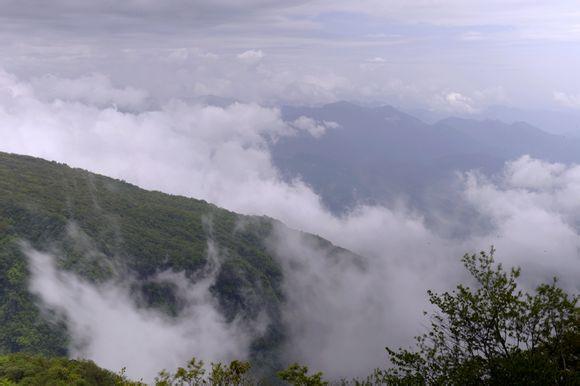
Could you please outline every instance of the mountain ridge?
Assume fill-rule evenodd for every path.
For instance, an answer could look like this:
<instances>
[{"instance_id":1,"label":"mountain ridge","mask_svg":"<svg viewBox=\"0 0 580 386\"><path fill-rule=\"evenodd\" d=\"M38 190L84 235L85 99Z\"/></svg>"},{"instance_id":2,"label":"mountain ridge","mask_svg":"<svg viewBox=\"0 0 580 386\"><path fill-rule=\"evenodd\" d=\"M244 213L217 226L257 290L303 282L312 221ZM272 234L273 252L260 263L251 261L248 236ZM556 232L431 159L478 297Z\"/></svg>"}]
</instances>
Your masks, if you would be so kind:
<instances>
[{"instance_id":1,"label":"mountain ridge","mask_svg":"<svg viewBox=\"0 0 580 386\"><path fill-rule=\"evenodd\" d=\"M58 267L94 284L105 283L114 278L121 281L127 273L136 279L131 282L131 291L139 307L157 309L172 318L180 313L180 300L175 287L151 280L162 271L183 272L188 281L194 282L208 262L208 239L216 244L221 261L210 291L227 323L235 320L253 324L267 317L268 324L251 342L250 353L254 361L265 368L279 368L280 350L286 338L285 323L282 313L285 301L283 286L285 275L281 262L293 256L277 253L270 244L277 229L296 234L321 248L329 257L338 256L359 260L358 256L319 237L286 228L281 222L267 217L239 215L200 200L145 190L131 184L52 161L0 152L0 353L25 352L65 356L71 343L66 322L53 312L47 315L38 306L39 299L28 291L29 270L21 242L25 240L29 247L58 256Z\"/></svg>"},{"instance_id":2,"label":"mountain ridge","mask_svg":"<svg viewBox=\"0 0 580 386\"><path fill-rule=\"evenodd\" d=\"M427 191L433 188L442 189L451 184L456 172L465 172L473 169L492 174L499 171L505 162L526 155L554 162L580 162L580 141L546 132L525 122L508 124L497 120L472 120L464 118L452 117L430 124L388 105L379 107L366 107L347 102L339 102L318 107L282 107L283 118L290 123L303 115L318 122L331 121L337 123L338 127L327 128L324 135L314 138L307 133L282 138L271 146L273 162L283 176L290 180L299 176L320 195L327 206L335 213L343 213L359 204L387 204L404 196L410 196L412 205L421 208Z\"/></svg>"}]
</instances>

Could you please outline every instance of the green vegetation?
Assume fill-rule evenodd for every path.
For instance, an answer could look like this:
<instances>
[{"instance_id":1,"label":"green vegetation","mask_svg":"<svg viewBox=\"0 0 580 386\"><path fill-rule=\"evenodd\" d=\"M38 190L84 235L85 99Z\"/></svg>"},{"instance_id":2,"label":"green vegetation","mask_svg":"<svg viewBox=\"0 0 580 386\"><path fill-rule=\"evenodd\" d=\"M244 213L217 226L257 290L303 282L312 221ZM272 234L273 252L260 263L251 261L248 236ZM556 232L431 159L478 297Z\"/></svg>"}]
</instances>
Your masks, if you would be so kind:
<instances>
[{"instance_id":1,"label":"green vegetation","mask_svg":"<svg viewBox=\"0 0 580 386\"><path fill-rule=\"evenodd\" d=\"M206 263L208 240L213 240L223 261L215 283L211 290L217 298L227 319L253 319L265 313L272 322L266 333L254 343L254 360L275 362L275 350L284 337L279 315L280 304L284 300L281 289L282 275L281 268L265 245L274 221L263 217L241 216L202 201L143 190L126 183L56 163L29 157L0 153L0 353L25 352L49 355L66 355L68 345L65 325L56 318L41 314L27 288L28 268L20 243L24 242L41 251L54 252L61 268L71 271L92 282L102 282L115 276L130 275L137 278L133 290L144 307L157 307L171 315L179 313L180 301L173 287L148 280L163 270L182 271L190 278Z\"/></svg>"},{"instance_id":2,"label":"green vegetation","mask_svg":"<svg viewBox=\"0 0 580 386\"><path fill-rule=\"evenodd\" d=\"M122 376L100 368L96 364L91 361L81 360L70 360L63 358L50 358L21 354L14 354L10 355L0 356L0 385L4 386L15 385L31 385L64 386L68 385L97 386L125 386L140 385L140 383L129 381Z\"/></svg>"},{"instance_id":3,"label":"green vegetation","mask_svg":"<svg viewBox=\"0 0 580 386\"><path fill-rule=\"evenodd\" d=\"M212 363L210 367L211 371L207 375L203 361L198 361L194 357L185 368L181 367L173 374L165 370L161 371L155 381L155 386L200 385L208 385L225 386L234 385L238 386L255 385L260 383L248 374L251 367L250 363L236 360L232 361L228 366L221 363Z\"/></svg>"},{"instance_id":4,"label":"green vegetation","mask_svg":"<svg viewBox=\"0 0 580 386\"><path fill-rule=\"evenodd\" d=\"M412 350L387 348L394 368L382 372L382 382L395 384L430 385L567 385L580 384L580 311L577 307L578 296L570 296L558 287L555 279L551 284L541 284L532 295L518 288L516 280L521 270L513 268L507 273L500 264L494 264L493 248L490 253L483 252L478 255L465 255L462 260L466 268L479 285L474 289L460 284L455 291L438 294L429 291L429 300L438 310L431 315L431 327L428 332L416 338L416 349Z\"/></svg>"},{"instance_id":5,"label":"green vegetation","mask_svg":"<svg viewBox=\"0 0 580 386\"><path fill-rule=\"evenodd\" d=\"M278 377L283 380L293 385L300 386L321 386L328 385L328 383L322 379L323 374L321 371L311 375L308 375L308 368L305 366L301 366L298 364L293 364L286 369L282 371L278 372Z\"/></svg>"},{"instance_id":6,"label":"green vegetation","mask_svg":"<svg viewBox=\"0 0 580 386\"><path fill-rule=\"evenodd\" d=\"M78 385L88 386L92 385L131 386L145 386L143 382L128 380L124 373L124 369L118 374L100 368L93 361L79 360L71 360L63 358L49 358L24 354L0 355L0 386L19 385ZM221 363L212 363L207 371L203 361L192 358L185 367L180 367L173 374L163 369L154 382L155 386L200 386L204 385L223 386L246 386L271 383L258 380L250 374L251 363L234 360L228 365ZM323 386L329 384L321 380L322 373L307 375L308 369L297 365L293 365L279 373L279 379L296 386Z\"/></svg>"}]
</instances>

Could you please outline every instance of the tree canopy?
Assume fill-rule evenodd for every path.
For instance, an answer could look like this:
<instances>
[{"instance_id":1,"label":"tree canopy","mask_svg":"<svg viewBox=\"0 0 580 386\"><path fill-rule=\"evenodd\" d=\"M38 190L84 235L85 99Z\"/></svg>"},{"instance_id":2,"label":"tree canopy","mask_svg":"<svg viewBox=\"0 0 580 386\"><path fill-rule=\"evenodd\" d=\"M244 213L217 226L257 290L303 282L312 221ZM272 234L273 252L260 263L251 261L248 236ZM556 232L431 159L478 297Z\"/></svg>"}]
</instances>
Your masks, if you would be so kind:
<instances>
[{"instance_id":1,"label":"tree canopy","mask_svg":"<svg viewBox=\"0 0 580 386\"><path fill-rule=\"evenodd\" d=\"M477 284L476 289L460 284L453 291L440 294L428 291L429 300L436 310L429 314L430 324L428 331L416 338L416 347L412 349L387 349L393 367L381 373L384 383L402 384L461 385L478 384L525 384L529 385L564 384L578 384L580 380L578 373L580 348L578 296L571 296L559 287L555 278L550 284L540 284L532 295L521 289L517 282L520 272L519 267L506 271L501 265L494 262L494 248L490 252L463 256L462 262Z\"/></svg>"}]
</instances>

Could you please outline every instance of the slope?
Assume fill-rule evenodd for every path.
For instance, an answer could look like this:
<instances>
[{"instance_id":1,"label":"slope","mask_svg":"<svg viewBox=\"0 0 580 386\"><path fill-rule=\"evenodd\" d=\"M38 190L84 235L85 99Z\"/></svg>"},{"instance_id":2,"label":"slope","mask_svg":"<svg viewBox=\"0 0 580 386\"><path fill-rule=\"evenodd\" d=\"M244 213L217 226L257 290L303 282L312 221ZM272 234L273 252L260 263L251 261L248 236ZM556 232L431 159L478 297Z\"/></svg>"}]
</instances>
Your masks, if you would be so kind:
<instances>
[{"instance_id":1,"label":"slope","mask_svg":"<svg viewBox=\"0 0 580 386\"><path fill-rule=\"evenodd\" d=\"M143 307L155 307L170 315L179 315L180 301L173 286L150 280L163 271L184 272L189 281L195 281L207 263L209 239L219 247L221 264L211 292L219 302L220 310L228 322L239 319L251 323L266 314L270 323L252 342L252 360L276 367L277 350L284 339L284 322L280 316L285 294L282 290L283 274L280 262L285 256L276 255L269 243L274 229L283 225L269 218L238 215L203 201L143 190L127 183L56 163L30 157L0 153L0 353L26 352L65 356L70 342L65 322L37 306L37 299L28 292L29 272L21 243L26 243L36 249L51 252L59 256L58 266L95 283L102 283L115 278L132 277L134 299ZM331 253L350 254L315 236L306 235Z\"/></svg>"}]
</instances>

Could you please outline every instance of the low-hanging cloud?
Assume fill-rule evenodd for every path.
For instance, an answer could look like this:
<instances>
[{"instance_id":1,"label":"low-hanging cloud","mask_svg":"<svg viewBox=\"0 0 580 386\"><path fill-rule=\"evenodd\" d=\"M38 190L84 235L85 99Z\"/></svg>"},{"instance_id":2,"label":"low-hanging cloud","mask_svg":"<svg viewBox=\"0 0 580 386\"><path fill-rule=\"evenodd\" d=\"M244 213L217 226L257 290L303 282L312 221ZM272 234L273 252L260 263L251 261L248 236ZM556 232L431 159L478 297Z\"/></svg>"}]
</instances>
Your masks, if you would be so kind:
<instances>
[{"instance_id":1,"label":"low-hanging cloud","mask_svg":"<svg viewBox=\"0 0 580 386\"><path fill-rule=\"evenodd\" d=\"M101 108L114 107L124 110L136 110L145 108L149 97L148 93L142 90L131 87L115 87L107 76L100 74L91 74L91 75L75 79L65 78L60 78L53 75L47 75L32 79L31 84L34 89L35 93L40 99L48 101L56 100L60 100L72 102L80 102L85 104L94 105Z\"/></svg>"},{"instance_id":2,"label":"low-hanging cloud","mask_svg":"<svg viewBox=\"0 0 580 386\"><path fill-rule=\"evenodd\" d=\"M509 262L523 267L525 272L539 279L548 280L553 276L560 276L569 289L579 290L575 278L580 276L580 191L580 166L549 163L525 156L506 164L503 174L494 181L483 176L471 173L465 177L465 197L481 213L488 217L493 225L492 233L484 236L488 243L492 243L504 254L510 256ZM484 241L480 235L480 244Z\"/></svg>"},{"instance_id":3,"label":"low-hanging cloud","mask_svg":"<svg viewBox=\"0 0 580 386\"><path fill-rule=\"evenodd\" d=\"M300 116L290 124L295 128L299 130L303 130L315 138L318 138L324 135L327 129L333 129L339 127L339 126L336 122L328 121L317 122L317 121L311 118L304 116Z\"/></svg>"},{"instance_id":4,"label":"low-hanging cloud","mask_svg":"<svg viewBox=\"0 0 580 386\"><path fill-rule=\"evenodd\" d=\"M403 263L393 255L394 251L389 251L390 260L385 256L378 258L363 258L352 256L345 251L337 251L306 236L278 227L271 241L277 254L281 259L285 274L284 287L287 300L283 312L289 336L285 349L285 354L288 362L299 361L306 363L312 368L323 370L330 378L335 379L364 376L374 368L385 366L385 345L396 346L406 344L411 336L419 331L418 312L426 306L424 299L424 286L427 282L439 289L442 279L459 278L457 267L453 267L445 257L439 264L440 269L424 262L418 262L413 255L406 255L411 261ZM423 280L420 286L418 280Z\"/></svg>"},{"instance_id":5,"label":"low-hanging cloud","mask_svg":"<svg viewBox=\"0 0 580 386\"><path fill-rule=\"evenodd\" d=\"M291 257L285 263L287 306L285 310L290 329L289 357L301 359L335 378L363 375L372 368L386 364L384 345L397 346L410 344L410 338L423 330L420 311L429 307L426 301L425 289L446 290L461 281L469 281L458 260L463 253L487 250L492 244L498 249L497 260L508 266L523 267L522 285L531 289L541 282L549 282L554 275L560 278L560 285L573 293L579 290L577 279L580 275L580 215L578 198L580 194L580 166L548 163L525 156L506 165L503 173L492 178L473 172L462 175L463 185L462 198L490 222L488 232L473 234L461 239L449 239L428 228L420 215L402 208L396 209L363 207L341 219L332 218L315 224L310 229L366 257L362 265L329 257L329 251L296 234L289 234L280 227L274 243L280 255ZM453 217L447 221L462 221Z\"/></svg>"},{"instance_id":6,"label":"low-hanging cloud","mask_svg":"<svg viewBox=\"0 0 580 386\"><path fill-rule=\"evenodd\" d=\"M210 244L208 248L209 267L204 277L192 284L183 274L168 272L160 273L155 280L175 284L180 297L184 299L185 305L178 318L170 318L161 312L137 307L127 285L112 281L99 285L85 281L71 273L57 270L55 257L32 249L25 249L31 271L30 291L39 297L42 306L59 312L65 320L71 339L69 350L71 357L89 358L104 367L118 372L124 366L129 376L151 382L161 369L171 370L186 363L194 354L212 362L246 357L251 338L247 331L235 323L226 323L209 291L218 267L216 248Z\"/></svg>"},{"instance_id":7,"label":"low-hanging cloud","mask_svg":"<svg viewBox=\"0 0 580 386\"><path fill-rule=\"evenodd\" d=\"M297 128L283 121L278 110L257 105L234 103L224 108L173 101L157 109L129 112L99 106L87 99L67 100L39 96L36 86L0 72L0 150L39 156L126 180L146 188L203 199L237 212L268 215L280 219L291 227L322 236L365 257L365 266L336 263L324 258L324 251L282 231L274 242L286 273L285 287L290 295L286 311L294 346L287 353L289 359L307 362L333 376L357 375L384 363L383 346L404 344L421 329L420 312L425 305L425 289L447 289L463 278L458 259L463 253L497 246L499 262L521 265L530 284L557 274L568 288L578 289L576 280L579 275L580 166L553 164L524 157L507 164L503 173L494 177L471 173L460 176L458 196L489 221L490 228L461 239L450 239L428 226L422 214L402 205L387 207L361 206L339 218L327 211L316 193L300 180L285 182L272 164L267 143L281 136L295 134ZM72 306L83 306L65 294L77 284L67 276L57 276L51 276L62 284L56 288ZM110 296L80 285L81 291L110 309ZM136 312L133 320L149 328L163 328L163 320L148 324ZM297 257L302 270L295 271L286 259ZM105 364L115 369L123 364L113 360ZM462 221L448 212L446 222ZM345 336L355 336L348 346ZM96 310L85 309L87 315Z\"/></svg>"}]
</instances>

